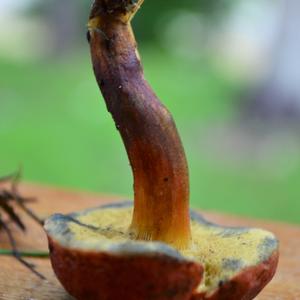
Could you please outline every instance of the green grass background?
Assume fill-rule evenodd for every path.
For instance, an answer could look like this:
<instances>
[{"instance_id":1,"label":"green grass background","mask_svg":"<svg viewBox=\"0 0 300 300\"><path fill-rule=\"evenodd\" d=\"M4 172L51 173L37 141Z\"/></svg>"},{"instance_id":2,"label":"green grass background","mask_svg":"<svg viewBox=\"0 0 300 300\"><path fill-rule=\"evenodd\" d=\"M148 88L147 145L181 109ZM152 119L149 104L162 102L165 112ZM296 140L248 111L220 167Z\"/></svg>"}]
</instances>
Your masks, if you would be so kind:
<instances>
[{"instance_id":1,"label":"green grass background","mask_svg":"<svg viewBox=\"0 0 300 300\"><path fill-rule=\"evenodd\" d=\"M127 157L120 138L102 100L92 73L87 50L83 55L77 55L50 63L18 63L0 59L0 174L10 172L22 165L25 180L106 193L120 194L124 198L132 198L132 178ZM288 176L278 177L269 174L250 164L243 167L237 167L224 164L218 157L207 156L200 146L202 132L220 120L230 119L234 112L236 104L234 100L240 86L212 67L208 61L190 62L173 57L157 50L145 49L142 52L147 77L159 96L173 114L185 146L190 168L191 186L191 202L194 207L256 217L300 223L300 188L299 184L300 169L296 168Z\"/></svg>"}]
</instances>

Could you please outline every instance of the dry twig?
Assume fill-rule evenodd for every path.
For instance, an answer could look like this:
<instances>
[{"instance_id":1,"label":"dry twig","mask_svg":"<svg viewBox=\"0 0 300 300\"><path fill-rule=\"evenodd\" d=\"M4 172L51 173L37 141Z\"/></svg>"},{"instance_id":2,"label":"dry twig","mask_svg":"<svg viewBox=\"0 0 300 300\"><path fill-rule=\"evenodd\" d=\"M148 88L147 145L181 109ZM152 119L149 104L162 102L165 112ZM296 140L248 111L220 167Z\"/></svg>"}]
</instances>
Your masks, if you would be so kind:
<instances>
[{"instance_id":1,"label":"dry twig","mask_svg":"<svg viewBox=\"0 0 300 300\"><path fill-rule=\"evenodd\" d=\"M12 250L0 250L0 254L5 254L14 256L18 261L26 267L37 276L42 279L46 279L43 275L36 270L35 265L28 262L22 258L22 253L18 250L16 242L12 233L7 223L3 218L1 214L1 211L20 229L24 232L27 229L21 218L15 210L15 206L19 207L22 211L34 220L40 225L43 226L43 221L30 209L25 205L29 202L36 201L32 198L26 198L20 195L18 188L18 184L20 180L21 174L20 170L17 173L5 176L0 179L0 183L11 183L10 189L5 189L7 188L0 189L0 230L5 231L9 239ZM46 257L46 254L40 252L36 255L33 251L31 256L40 256Z\"/></svg>"}]
</instances>

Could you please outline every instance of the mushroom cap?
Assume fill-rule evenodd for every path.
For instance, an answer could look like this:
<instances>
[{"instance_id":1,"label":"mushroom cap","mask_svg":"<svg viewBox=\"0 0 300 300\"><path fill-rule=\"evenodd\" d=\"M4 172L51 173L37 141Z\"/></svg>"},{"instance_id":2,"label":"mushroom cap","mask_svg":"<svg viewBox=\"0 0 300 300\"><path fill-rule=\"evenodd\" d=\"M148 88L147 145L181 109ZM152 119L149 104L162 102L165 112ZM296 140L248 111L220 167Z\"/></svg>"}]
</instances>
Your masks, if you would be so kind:
<instances>
[{"instance_id":1,"label":"mushroom cap","mask_svg":"<svg viewBox=\"0 0 300 300\"><path fill-rule=\"evenodd\" d=\"M196 300L209 299L213 300L228 299L242 300L253 299L271 279L275 272L278 260L278 242L272 233L258 229L222 227L206 221L202 216L195 212L191 212L191 220L193 240L189 249L179 251L162 242L137 241L129 228L132 211L132 205L128 202L103 206L67 215L54 215L45 222L45 229L48 236L51 262L57 277L68 292L78 300L114 300L118 299L131 300L151 299L166 300Z\"/></svg>"}]
</instances>

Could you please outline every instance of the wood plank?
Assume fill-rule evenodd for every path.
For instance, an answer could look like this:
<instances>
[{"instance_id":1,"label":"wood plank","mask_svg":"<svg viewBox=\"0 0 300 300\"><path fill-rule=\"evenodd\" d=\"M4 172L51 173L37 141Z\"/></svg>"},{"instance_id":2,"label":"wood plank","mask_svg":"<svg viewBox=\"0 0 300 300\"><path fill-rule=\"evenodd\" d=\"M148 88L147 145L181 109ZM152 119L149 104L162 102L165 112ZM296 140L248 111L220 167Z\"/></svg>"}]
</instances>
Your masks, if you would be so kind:
<instances>
[{"instance_id":1,"label":"wood plank","mask_svg":"<svg viewBox=\"0 0 300 300\"><path fill-rule=\"evenodd\" d=\"M260 300L293 300L300 299L300 227L281 223L269 222L257 220L253 220L214 213L203 213L208 219L217 223L227 225L262 227L275 233L280 238L280 261L277 274L267 288L255 299ZM46 276L47 281L40 280L12 258L8 257L0 257L0 300L70 300L71 298L64 290L56 279L53 273L48 259L30 259L30 261L37 265L39 271ZM28 184L21 187L22 193L29 196L35 196L39 199L38 202L30 204L31 208L41 216L45 217L55 212L66 213L83 209L122 199L120 197L90 194ZM29 231L24 235L19 232L17 228L12 227L18 243L19 248L29 250L33 249L42 250L47 249L46 237L42 229L27 217L23 217ZM8 240L4 233L0 231L0 248L8 248L9 244Z\"/></svg>"}]
</instances>

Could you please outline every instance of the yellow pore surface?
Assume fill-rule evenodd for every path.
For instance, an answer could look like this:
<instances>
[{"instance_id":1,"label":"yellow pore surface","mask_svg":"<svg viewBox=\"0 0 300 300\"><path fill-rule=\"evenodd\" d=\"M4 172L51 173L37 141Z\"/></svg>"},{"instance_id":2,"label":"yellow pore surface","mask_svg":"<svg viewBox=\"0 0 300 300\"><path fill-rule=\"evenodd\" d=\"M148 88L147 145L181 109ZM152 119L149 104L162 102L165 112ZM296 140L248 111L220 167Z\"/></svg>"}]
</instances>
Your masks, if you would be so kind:
<instances>
[{"instance_id":1,"label":"yellow pore surface","mask_svg":"<svg viewBox=\"0 0 300 300\"><path fill-rule=\"evenodd\" d=\"M247 267L256 265L263 261L267 245L266 241L275 241L274 237L271 233L258 229L230 229L216 226L212 226L200 221L192 220L191 222L192 240L190 248L178 252L186 258L198 262L204 266L204 279L199 287L199 291L213 292L220 284L224 283ZM99 228L95 231L85 226L81 226L76 223L70 223L69 228L75 240L93 244L100 243L121 243L130 240L135 240L135 236L129 230L132 214L132 208L110 209L96 209L78 216L75 219L84 224Z\"/></svg>"}]
</instances>

